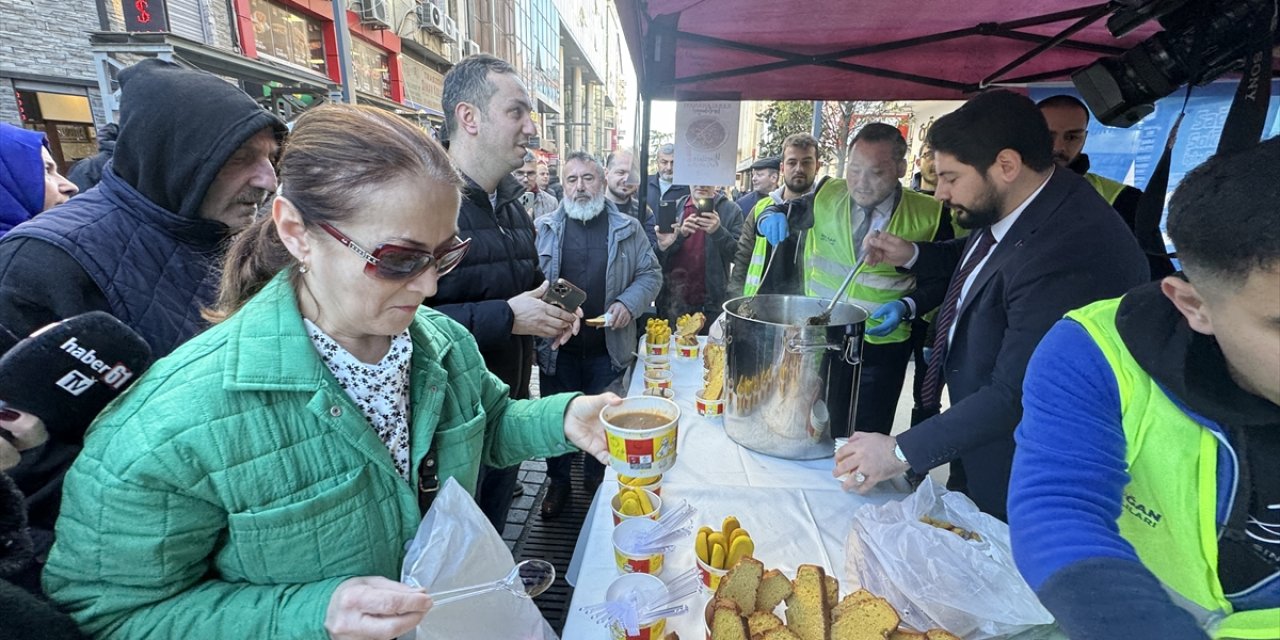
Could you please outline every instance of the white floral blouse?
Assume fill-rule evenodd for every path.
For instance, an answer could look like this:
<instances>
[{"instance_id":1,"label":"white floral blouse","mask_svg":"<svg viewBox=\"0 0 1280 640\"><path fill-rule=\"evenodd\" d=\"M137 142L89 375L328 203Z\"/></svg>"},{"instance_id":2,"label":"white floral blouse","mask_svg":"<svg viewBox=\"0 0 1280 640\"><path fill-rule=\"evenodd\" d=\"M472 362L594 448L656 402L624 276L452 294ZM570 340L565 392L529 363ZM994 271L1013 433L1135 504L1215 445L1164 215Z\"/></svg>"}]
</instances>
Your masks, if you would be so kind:
<instances>
[{"instance_id":1,"label":"white floral blouse","mask_svg":"<svg viewBox=\"0 0 1280 640\"><path fill-rule=\"evenodd\" d=\"M373 365L361 362L309 320L303 319L309 336L322 359L350 398L361 410L376 433L390 451L397 471L408 481L410 472L409 455L409 388L412 345L408 330L392 338L391 347L381 361Z\"/></svg>"}]
</instances>

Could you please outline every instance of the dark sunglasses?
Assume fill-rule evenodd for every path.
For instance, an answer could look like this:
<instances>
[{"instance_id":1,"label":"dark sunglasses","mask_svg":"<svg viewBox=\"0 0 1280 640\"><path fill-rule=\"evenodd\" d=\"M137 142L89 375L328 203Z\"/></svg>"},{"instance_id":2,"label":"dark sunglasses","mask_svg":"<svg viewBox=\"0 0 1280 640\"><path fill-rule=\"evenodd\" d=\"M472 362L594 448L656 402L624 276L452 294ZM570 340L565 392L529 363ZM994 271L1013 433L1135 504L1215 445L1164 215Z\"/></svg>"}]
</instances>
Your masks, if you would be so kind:
<instances>
[{"instance_id":1,"label":"dark sunglasses","mask_svg":"<svg viewBox=\"0 0 1280 640\"><path fill-rule=\"evenodd\" d=\"M367 251L334 227L324 222L317 222L320 227L341 243L350 249L366 261L364 273L371 277L387 280L404 280L414 278L434 266L438 277L444 276L457 267L467 252L471 239L461 240L456 235L441 248L430 251L391 244L380 244L371 252Z\"/></svg>"}]
</instances>

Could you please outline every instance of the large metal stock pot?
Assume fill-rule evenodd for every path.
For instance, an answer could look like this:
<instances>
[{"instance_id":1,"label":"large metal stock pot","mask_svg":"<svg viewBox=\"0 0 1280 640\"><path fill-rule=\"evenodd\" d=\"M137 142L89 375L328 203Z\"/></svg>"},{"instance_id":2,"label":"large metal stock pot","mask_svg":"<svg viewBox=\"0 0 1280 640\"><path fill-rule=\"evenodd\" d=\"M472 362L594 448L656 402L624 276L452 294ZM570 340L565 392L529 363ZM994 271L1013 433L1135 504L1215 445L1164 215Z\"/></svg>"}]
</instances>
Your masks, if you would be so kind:
<instances>
[{"instance_id":1,"label":"large metal stock pot","mask_svg":"<svg viewBox=\"0 0 1280 640\"><path fill-rule=\"evenodd\" d=\"M724 304L727 365L727 401L724 420L727 435L742 446L766 454L789 459L816 459L833 455L832 436L850 434L856 410L866 310L853 304L837 303L827 325L809 325L809 319L822 313L829 300L793 295L760 295L731 299Z\"/></svg>"}]
</instances>

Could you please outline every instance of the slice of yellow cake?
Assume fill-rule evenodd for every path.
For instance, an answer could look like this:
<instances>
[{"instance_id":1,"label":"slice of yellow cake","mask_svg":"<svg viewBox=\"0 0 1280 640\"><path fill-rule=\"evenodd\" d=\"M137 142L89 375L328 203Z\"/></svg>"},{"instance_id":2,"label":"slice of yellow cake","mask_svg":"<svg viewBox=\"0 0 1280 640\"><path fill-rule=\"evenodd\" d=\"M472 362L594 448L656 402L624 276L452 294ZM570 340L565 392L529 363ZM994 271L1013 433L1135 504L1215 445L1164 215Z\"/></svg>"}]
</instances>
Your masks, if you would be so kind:
<instances>
[{"instance_id":1,"label":"slice of yellow cake","mask_svg":"<svg viewBox=\"0 0 1280 640\"><path fill-rule=\"evenodd\" d=\"M786 576L776 569L771 569L763 574L758 588L755 606L755 611L772 612L787 597L791 595L793 589L791 581Z\"/></svg>"},{"instance_id":2,"label":"slice of yellow cake","mask_svg":"<svg viewBox=\"0 0 1280 640\"><path fill-rule=\"evenodd\" d=\"M741 559L721 580L715 594L715 598L731 600L736 604L743 615L747 615L756 610L756 604L757 594L764 569L762 563L752 557L748 556Z\"/></svg>"},{"instance_id":3,"label":"slice of yellow cake","mask_svg":"<svg viewBox=\"0 0 1280 640\"><path fill-rule=\"evenodd\" d=\"M859 600L856 606L844 612L832 625L830 640L886 640L898 627L901 621L898 613L890 603L882 598L874 597L868 599L864 597Z\"/></svg>"},{"instance_id":4,"label":"slice of yellow cake","mask_svg":"<svg viewBox=\"0 0 1280 640\"><path fill-rule=\"evenodd\" d=\"M783 626L783 621L773 613L765 611L756 611L747 617L749 632L752 638L762 634L767 631Z\"/></svg>"},{"instance_id":5,"label":"slice of yellow cake","mask_svg":"<svg viewBox=\"0 0 1280 640\"><path fill-rule=\"evenodd\" d=\"M798 567L793 584L793 594L786 599L787 607L786 612L787 628L803 640L831 640L829 613L832 605L827 599L827 592L825 586L825 572L821 566L805 564Z\"/></svg>"}]
</instances>

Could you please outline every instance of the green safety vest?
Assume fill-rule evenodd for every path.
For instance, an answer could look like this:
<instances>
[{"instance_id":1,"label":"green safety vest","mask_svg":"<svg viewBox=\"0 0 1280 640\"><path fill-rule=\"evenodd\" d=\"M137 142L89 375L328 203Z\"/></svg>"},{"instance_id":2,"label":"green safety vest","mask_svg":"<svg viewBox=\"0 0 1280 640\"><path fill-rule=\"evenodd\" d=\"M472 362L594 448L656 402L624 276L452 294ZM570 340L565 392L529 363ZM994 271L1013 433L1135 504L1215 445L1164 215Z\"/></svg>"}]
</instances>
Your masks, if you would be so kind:
<instances>
[{"instance_id":1,"label":"green safety vest","mask_svg":"<svg viewBox=\"0 0 1280 640\"><path fill-rule=\"evenodd\" d=\"M1115 200L1126 187L1125 184L1103 177L1093 173L1087 173L1083 176L1109 204L1114 204Z\"/></svg>"},{"instance_id":2,"label":"green safety vest","mask_svg":"<svg viewBox=\"0 0 1280 640\"><path fill-rule=\"evenodd\" d=\"M1101 301L1066 314L1082 325L1094 340L1114 372L1119 392L1122 422L1126 440L1126 462L1130 476L1118 525L1120 535L1132 544L1143 564L1158 578L1177 603L1192 612L1215 639L1262 640L1280 638L1280 608L1235 612L1224 595L1218 575L1217 484L1217 460L1218 436L1183 412L1138 364L1124 344L1115 324L1120 298Z\"/></svg>"},{"instance_id":3,"label":"green safety vest","mask_svg":"<svg viewBox=\"0 0 1280 640\"><path fill-rule=\"evenodd\" d=\"M851 201L846 182L840 179L832 179L816 194L814 206L814 225L805 242L805 294L811 296L831 299L856 261L851 215ZM915 275L901 272L891 264L883 263L876 265L862 265L846 293L847 300L873 312L886 303L900 299L915 289ZM909 242L925 242L933 239L940 223L942 206L938 200L904 189L885 231ZM900 343L910 338L910 322L902 322L887 337L865 335L865 341L874 344ZM876 327L880 321L868 319L867 328Z\"/></svg>"}]
</instances>

